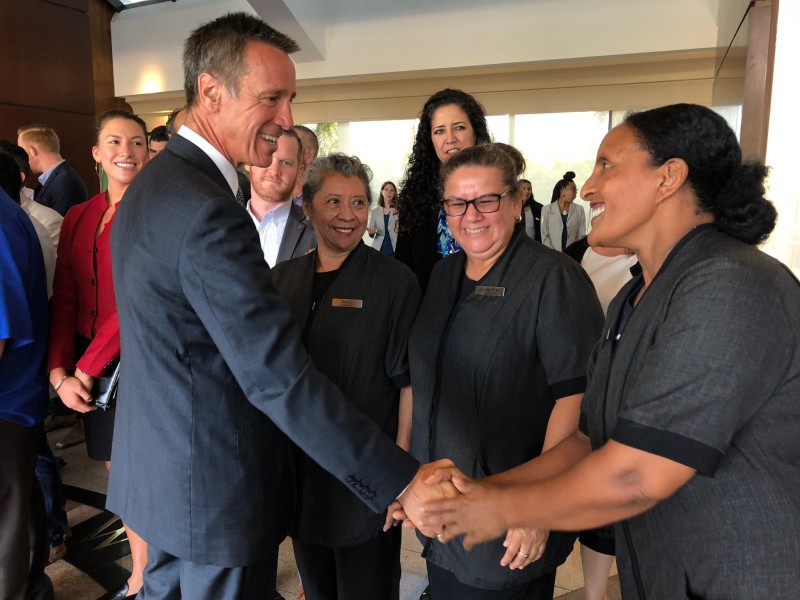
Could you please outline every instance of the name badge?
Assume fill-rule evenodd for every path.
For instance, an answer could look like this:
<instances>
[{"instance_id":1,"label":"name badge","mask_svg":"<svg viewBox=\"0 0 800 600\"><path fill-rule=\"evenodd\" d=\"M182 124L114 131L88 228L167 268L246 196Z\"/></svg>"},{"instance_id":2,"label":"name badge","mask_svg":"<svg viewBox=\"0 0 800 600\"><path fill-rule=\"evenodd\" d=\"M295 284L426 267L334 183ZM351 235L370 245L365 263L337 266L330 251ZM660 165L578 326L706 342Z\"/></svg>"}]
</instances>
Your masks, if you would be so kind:
<instances>
[{"instance_id":1,"label":"name badge","mask_svg":"<svg viewBox=\"0 0 800 600\"><path fill-rule=\"evenodd\" d=\"M475 294L481 296L486 296L503 297L505 293L505 287L481 286L477 286L475 289Z\"/></svg>"},{"instance_id":2,"label":"name badge","mask_svg":"<svg viewBox=\"0 0 800 600\"><path fill-rule=\"evenodd\" d=\"M354 308L361 309L363 306L363 300L359 299L333 298L332 301L332 307Z\"/></svg>"}]
</instances>

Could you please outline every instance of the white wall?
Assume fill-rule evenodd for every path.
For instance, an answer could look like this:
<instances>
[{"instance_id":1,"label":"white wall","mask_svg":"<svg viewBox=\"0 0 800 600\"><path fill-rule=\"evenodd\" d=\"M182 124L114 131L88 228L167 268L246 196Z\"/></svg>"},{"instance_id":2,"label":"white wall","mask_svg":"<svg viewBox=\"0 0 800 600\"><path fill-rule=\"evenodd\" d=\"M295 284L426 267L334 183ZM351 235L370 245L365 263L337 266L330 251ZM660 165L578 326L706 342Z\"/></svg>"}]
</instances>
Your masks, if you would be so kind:
<instances>
[{"instance_id":1,"label":"white wall","mask_svg":"<svg viewBox=\"0 0 800 600\"><path fill-rule=\"evenodd\" d=\"M715 47L717 35L715 0L558 0L403 0L328 0L324 42L317 43L326 60L298 63L297 79L305 79L555 60L584 57L662 52ZM116 94L121 97L183 88L180 63L183 40L196 25L236 9L254 12L247 0L185 0L123 11L111 21ZM284 4L300 19L308 19L309 30L320 30L308 15L309 0L284 0ZM269 13L258 4L263 16L269 23Z\"/></svg>"}]
</instances>

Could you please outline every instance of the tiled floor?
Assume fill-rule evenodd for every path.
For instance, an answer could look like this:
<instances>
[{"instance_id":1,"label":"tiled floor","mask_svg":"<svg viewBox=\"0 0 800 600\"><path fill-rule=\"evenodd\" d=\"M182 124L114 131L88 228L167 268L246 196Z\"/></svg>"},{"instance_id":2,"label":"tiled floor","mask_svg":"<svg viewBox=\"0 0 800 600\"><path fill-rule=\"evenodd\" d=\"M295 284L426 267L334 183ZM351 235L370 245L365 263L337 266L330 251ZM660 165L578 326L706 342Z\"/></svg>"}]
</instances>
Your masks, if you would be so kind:
<instances>
[{"instance_id":1,"label":"tiled floor","mask_svg":"<svg viewBox=\"0 0 800 600\"><path fill-rule=\"evenodd\" d=\"M65 435L67 430L61 429L48 435L56 455L68 461L61 473L65 484L102 493L106 492L107 476L104 464L87 459L84 443L68 449L56 450L54 444ZM104 593L105 589L84 573L65 560L59 560L46 569L55 586L57 600L93 600ZM420 556L421 546L412 531L404 530L403 535L402 556L401 600L417 600L426 583L425 561ZM558 571L554 596L563 600L584 600L583 583L579 554L576 549L570 556L567 561ZM297 599L299 583L290 540L285 540L280 549L278 576L278 591L288 600ZM70 525L74 527L80 523L96 515L99 511L90 507L70 501L67 506ZM617 577L612 577L609 583L608 600L619 600L620 596ZM130 569L130 556L116 561L126 569Z\"/></svg>"}]
</instances>

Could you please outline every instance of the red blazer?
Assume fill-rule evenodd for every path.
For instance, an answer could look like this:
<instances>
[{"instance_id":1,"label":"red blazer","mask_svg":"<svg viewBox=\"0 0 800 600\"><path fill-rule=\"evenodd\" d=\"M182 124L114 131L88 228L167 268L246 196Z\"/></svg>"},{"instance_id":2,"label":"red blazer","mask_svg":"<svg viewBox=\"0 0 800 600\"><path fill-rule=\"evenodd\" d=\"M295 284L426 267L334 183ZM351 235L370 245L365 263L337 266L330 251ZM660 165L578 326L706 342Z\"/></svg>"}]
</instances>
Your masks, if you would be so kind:
<instances>
[{"instance_id":1,"label":"red blazer","mask_svg":"<svg viewBox=\"0 0 800 600\"><path fill-rule=\"evenodd\" d=\"M69 209L62 225L50 308L51 312L48 357L48 372L61 366L71 372L76 366L93 377L101 376L109 363L119 356L120 348L118 319L112 279L110 241L112 218L96 240L95 233L107 205L105 192ZM76 338L77 334L92 341L83 356L76 356Z\"/></svg>"}]
</instances>

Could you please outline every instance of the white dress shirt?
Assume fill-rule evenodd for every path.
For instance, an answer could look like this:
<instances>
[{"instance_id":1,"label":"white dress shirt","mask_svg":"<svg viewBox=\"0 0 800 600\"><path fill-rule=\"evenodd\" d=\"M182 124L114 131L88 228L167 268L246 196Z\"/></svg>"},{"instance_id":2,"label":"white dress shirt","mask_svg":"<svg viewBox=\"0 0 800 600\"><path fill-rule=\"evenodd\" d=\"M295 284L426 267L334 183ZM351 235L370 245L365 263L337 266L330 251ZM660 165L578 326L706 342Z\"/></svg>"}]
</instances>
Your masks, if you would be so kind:
<instances>
[{"instance_id":1,"label":"white dress shirt","mask_svg":"<svg viewBox=\"0 0 800 600\"><path fill-rule=\"evenodd\" d=\"M284 202L274 209L266 213L260 222L252 212L250 200L248 201L246 209L257 228L261 245L265 260L271 268L275 266L278 254L285 229L290 213L291 205L291 201Z\"/></svg>"}]
</instances>

